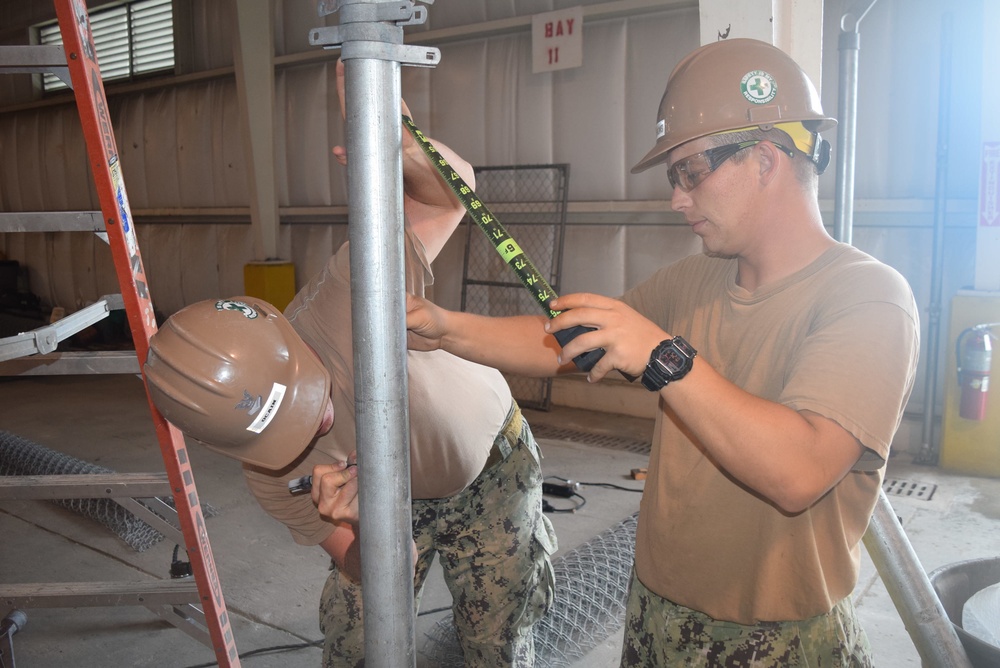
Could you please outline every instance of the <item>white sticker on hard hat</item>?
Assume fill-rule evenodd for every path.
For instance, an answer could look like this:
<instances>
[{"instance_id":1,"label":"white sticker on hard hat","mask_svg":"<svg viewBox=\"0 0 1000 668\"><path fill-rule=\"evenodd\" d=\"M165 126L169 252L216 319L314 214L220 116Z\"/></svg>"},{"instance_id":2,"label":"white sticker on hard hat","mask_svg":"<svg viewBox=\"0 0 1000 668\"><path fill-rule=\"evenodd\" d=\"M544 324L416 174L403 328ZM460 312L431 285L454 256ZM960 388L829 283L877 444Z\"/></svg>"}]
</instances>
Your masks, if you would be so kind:
<instances>
[{"instance_id":1,"label":"white sticker on hard hat","mask_svg":"<svg viewBox=\"0 0 1000 668\"><path fill-rule=\"evenodd\" d=\"M657 141L665 135L665 119L661 119L657 121L656 134Z\"/></svg>"},{"instance_id":2,"label":"white sticker on hard hat","mask_svg":"<svg viewBox=\"0 0 1000 668\"><path fill-rule=\"evenodd\" d=\"M237 311L242 313L247 319L254 319L258 317L258 313L254 308L243 302L232 300L220 300L216 302L215 306L218 311Z\"/></svg>"},{"instance_id":3,"label":"white sticker on hard hat","mask_svg":"<svg viewBox=\"0 0 1000 668\"><path fill-rule=\"evenodd\" d=\"M277 413L286 391L286 386L275 382L268 397L263 403L260 414L246 429L259 434L268 426Z\"/></svg>"},{"instance_id":4,"label":"white sticker on hard hat","mask_svg":"<svg viewBox=\"0 0 1000 668\"><path fill-rule=\"evenodd\" d=\"M777 86L775 80L769 73L759 70L747 72L741 80L741 90L745 98L752 103L757 104L765 104L774 99L777 91Z\"/></svg>"}]
</instances>

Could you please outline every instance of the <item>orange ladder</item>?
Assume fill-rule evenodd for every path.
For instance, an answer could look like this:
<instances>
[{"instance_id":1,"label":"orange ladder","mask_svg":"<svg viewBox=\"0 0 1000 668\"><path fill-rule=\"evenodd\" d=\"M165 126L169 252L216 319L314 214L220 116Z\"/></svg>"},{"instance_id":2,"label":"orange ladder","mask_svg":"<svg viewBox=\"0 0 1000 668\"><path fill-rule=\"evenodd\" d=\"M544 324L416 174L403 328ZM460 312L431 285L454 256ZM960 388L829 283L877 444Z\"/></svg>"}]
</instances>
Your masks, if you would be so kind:
<instances>
[{"instance_id":1,"label":"orange ladder","mask_svg":"<svg viewBox=\"0 0 1000 668\"><path fill-rule=\"evenodd\" d=\"M0 585L0 603L13 607L63 607L115 605L143 605L192 636L213 648L219 666L240 666L239 659L183 435L162 417L146 393L167 474L122 474L13 477L0 481L0 498L112 498L154 522L154 513L142 513L143 506L134 499L172 495L181 532L171 532L184 542L196 585L176 580L130 583L63 583ZM134 344L139 369L148 354L149 340L157 328L129 204L84 0L54 0L66 59L101 208L101 212ZM58 323L27 338L32 353L49 353L60 336ZM50 59L51 47L39 57L28 56L22 64L33 65ZM163 531L169 534L172 526L162 521ZM39 71L32 67L14 71ZM36 49L30 46L5 48Z\"/></svg>"}]
</instances>

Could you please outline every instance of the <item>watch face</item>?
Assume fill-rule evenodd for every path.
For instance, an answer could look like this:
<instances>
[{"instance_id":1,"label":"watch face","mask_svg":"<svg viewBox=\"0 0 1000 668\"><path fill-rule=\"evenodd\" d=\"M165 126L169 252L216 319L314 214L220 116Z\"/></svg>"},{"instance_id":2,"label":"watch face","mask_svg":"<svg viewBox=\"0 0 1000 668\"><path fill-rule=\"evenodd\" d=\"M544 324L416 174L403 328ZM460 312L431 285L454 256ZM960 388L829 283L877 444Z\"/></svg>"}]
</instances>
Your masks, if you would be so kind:
<instances>
[{"instance_id":1,"label":"watch face","mask_svg":"<svg viewBox=\"0 0 1000 668\"><path fill-rule=\"evenodd\" d=\"M661 342L652 352L646 369L642 376L642 384L651 391L659 391L667 384L683 378L692 368L693 359L698 353L680 337L675 337Z\"/></svg>"},{"instance_id":2,"label":"watch face","mask_svg":"<svg viewBox=\"0 0 1000 668\"><path fill-rule=\"evenodd\" d=\"M661 351L656 361L664 368L667 373L673 373L682 369L686 359L680 355L680 353L673 348L668 348Z\"/></svg>"}]
</instances>

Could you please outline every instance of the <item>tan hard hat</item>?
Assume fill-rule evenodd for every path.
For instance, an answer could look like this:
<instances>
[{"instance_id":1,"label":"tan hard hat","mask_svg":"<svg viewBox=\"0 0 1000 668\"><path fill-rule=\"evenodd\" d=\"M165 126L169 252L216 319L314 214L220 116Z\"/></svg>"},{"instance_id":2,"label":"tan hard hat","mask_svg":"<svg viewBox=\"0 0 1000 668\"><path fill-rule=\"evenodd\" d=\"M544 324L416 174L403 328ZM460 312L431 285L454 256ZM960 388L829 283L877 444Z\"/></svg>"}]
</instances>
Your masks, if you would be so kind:
<instances>
[{"instance_id":1,"label":"tan hard hat","mask_svg":"<svg viewBox=\"0 0 1000 668\"><path fill-rule=\"evenodd\" d=\"M152 401L165 418L189 436L224 455L272 470L282 469L297 458L315 437L323 418L330 395L331 379L327 370L278 309L267 302L250 297L234 297L230 299L201 301L176 312L151 339L144 371Z\"/></svg>"},{"instance_id":2,"label":"tan hard hat","mask_svg":"<svg viewBox=\"0 0 1000 668\"><path fill-rule=\"evenodd\" d=\"M630 171L635 174L666 160L668 151L686 142L705 136L752 127L768 130L777 123L800 122L812 133L836 126L836 121L823 114L818 93L806 74L786 53L765 42L741 37L702 46L685 57L671 72L658 112L655 145Z\"/></svg>"}]
</instances>

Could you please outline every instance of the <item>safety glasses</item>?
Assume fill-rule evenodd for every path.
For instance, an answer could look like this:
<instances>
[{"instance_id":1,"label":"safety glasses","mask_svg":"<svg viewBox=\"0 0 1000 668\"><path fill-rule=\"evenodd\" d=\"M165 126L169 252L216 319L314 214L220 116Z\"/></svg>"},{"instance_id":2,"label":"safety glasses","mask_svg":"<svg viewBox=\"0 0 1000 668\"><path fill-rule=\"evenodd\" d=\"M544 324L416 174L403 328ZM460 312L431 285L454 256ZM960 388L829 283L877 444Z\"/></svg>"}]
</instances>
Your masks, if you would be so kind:
<instances>
[{"instance_id":1,"label":"safety glasses","mask_svg":"<svg viewBox=\"0 0 1000 668\"><path fill-rule=\"evenodd\" d=\"M680 159L671 165L668 171L668 179L671 186L689 192L699 185L709 175L717 169L727 160L743 150L758 144L765 140L749 140L747 141L720 146ZM776 147L792 157L794 153L791 149L775 143Z\"/></svg>"}]
</instances>

